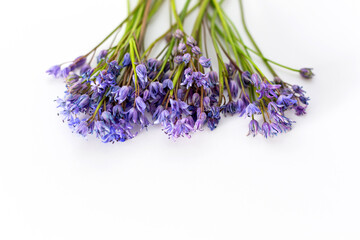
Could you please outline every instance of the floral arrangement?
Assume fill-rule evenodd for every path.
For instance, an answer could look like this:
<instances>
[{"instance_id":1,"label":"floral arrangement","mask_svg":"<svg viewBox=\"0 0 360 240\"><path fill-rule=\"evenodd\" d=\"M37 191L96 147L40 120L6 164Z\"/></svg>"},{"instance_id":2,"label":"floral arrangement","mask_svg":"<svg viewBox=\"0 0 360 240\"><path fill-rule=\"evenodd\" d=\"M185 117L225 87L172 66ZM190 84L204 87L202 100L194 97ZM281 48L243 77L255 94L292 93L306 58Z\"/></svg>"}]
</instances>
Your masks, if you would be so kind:
<instances>
[{"instance_id":1,"label":"floral arrangement","mask_svg":"<svg viewBox=\"0 0 360 240\"><path fill-rule=\"evenodd\" d=\"M286 111L294 110L297 115L305 115L309 100L301 86L290 84L282 80L273 69L272 64L297 72L304 78L311 78L313 74L310 68L294 69L275 62L264 56L249 31L245 22L243 4L240 0L240 5L242 16L242 24L253 48L246 44L235 25L221 7L222 0L201 0L190 8L190 0L187 0L181 10L176 9L175 0L170 0L171 14L176 21L170 24L169 28L145 49L144 40L147 26L163 4L164 0L139 0L137 4L128 14L125 20L118 26L102 41L89 52L68 63L53 66L46 73L65 80L66 86L65 97L57 99L58 107L62 109L60 113L73 131L83 136L94 134L105 143L122 142L133 138L142 130L154 124L161 124L163 132L173 139L185 136L189 137L194 133L207 127L214 131L222 117L234 115L250 119L248 135L260 134L267 138L291 130L294 121L285 116ZM198 12L191 34L185 33L183 26L186 17L196 11ZM255 62L251 54L258 55L272 74L272 78L268 78ZM216 54L217 68L213 65L208 53L211 46ZM155 55L152 51L161 42L166 42L165 47ZM104 47L105 42L112 40L109 47ZM212 42L206 42L207 37Z\"/></svg>"}]
</instances>

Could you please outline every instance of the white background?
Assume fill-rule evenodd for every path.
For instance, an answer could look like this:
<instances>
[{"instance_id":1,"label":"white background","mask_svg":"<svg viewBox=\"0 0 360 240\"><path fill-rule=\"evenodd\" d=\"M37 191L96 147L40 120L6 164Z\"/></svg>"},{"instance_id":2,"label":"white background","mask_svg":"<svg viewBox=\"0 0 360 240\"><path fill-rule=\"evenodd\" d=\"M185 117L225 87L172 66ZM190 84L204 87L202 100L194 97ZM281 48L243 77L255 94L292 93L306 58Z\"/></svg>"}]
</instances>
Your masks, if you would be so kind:
<instances>
[{"instance_id":1,"label":"white background","mask_svg":"<svg viewBox=\"0 0 360 240\"><path fill-rule=\"evenodd\" d=\"M74 58L88 51L118 24L126 15L126 1L67 0L59 1L3 1L0 16L1 117L0 204L0 239L72 240L87 239L121 239L125 240L152 239L197 239L360 239L360 180L359 133L360 19L360 5L358 0L271 0L244 0L249 28L265 54L275 60L296 67L313 67L317 77L309 81L303 80L296 74L276 68L283 80L303 85L311 99L307 117L296 117L297 123L291 132L272 139L246 137L248 120L236 117L223 119L215 131L206 130L196 134L190 140L181 139L176 142L168 140L159 127L151 127L131 141L115 144L103 144L91 136L87 141L73 134L57 115L56 104L52 101L66 90L62 81L51 79L44 72L48 67ZM148 41L155 38L168 27L167 4L148 29ZM238 0L226 0L223 6L240 28ZM189 32L193 21L189 20L185 25ZM185 2L178 0L179 9Z\"/></svg>"}]
</instances>

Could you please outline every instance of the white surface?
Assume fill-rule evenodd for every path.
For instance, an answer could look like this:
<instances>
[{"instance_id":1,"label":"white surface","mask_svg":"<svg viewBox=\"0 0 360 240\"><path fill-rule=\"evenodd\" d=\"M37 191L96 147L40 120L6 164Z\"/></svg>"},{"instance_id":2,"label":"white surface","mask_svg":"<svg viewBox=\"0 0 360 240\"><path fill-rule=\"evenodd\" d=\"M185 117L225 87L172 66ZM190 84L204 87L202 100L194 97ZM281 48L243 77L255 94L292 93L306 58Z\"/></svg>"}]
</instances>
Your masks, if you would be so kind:
<instances>
[{"instance_id":1,"label":"white surface","mask_svg":"<svg viewBox=\"0 0 360 240\"><path fill-rule=\"evenodd\" d=\"M93 137L86 141L72 133L56 114L54 99L62 95L64 88L62 81L49 79L43 72L50 66L77 57L90 49L126 16L125 1L33 1L7 1L2 3L0 48L2 100L1 117L2 135L0 170L0 239L72 240L87 239L158 239L278 239L360 239L360 179L358 94L359 90L360 62L359 1L311 0L294 1L284 0L245 0L245 6L249 27L265 54L274 59L295 67L314 67L316 78L308 82L291 73L278 69L283 79L303 85L311 98L307 117L296 118L297 123L293 131L270 140L246 137L248 121L237 117L224 119L215 131L206 130L197 134L190 140L169 141L159 128L151 127L133 140L120 144L103 144ZM225 0L224 7L240 26L238 2L234 0ZM165 28L167 15L164 7L162 15L155 18L156 25L150 28L155 37ZM186 28L191 30L191 21L187 21Z\"/></svg>"}]
</instances>

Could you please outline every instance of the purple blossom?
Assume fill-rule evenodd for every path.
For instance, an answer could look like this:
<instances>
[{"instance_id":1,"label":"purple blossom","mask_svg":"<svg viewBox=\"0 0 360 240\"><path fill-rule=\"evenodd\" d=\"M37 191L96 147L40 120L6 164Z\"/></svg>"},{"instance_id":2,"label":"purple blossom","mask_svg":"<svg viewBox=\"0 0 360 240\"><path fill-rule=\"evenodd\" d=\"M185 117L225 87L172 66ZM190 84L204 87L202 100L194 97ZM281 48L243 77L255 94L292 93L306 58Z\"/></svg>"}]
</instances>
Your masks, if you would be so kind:
<instances>
[{"instance_id":1,"label":"purple blossom","mask_svg":"<svg viewBox=\"0 0 360 240\"><path fill-rule=\"evenodd\" d=\"M145 108L146 110L146 105L142 98L139 95L135 100L137 110L143 114L144 114Z\"/></svg>"},{"instance_id":2,"label":"purple blossom","mask_svg":"<svg viewBox=\"0 0 360 240\"><path fill-rule=\"evenodd\" d=\"M250 121L249 126L249 131L247 135L250 136L248 135L253 135L254 138L257 134L259 130L259 123L255 120L254 119Z\"/></svg>"},{"instance_id":3,"label":"purple blossom","mask_svg":"<svg viewBox=\"0 0 360 240\"><path fill-rule=\"evenodd\" d=\"M200 55L201 53L201 51L199 47L197 46L193 46L192 48L192 52L196 55Z\"/></svg>"},{"instance_id":4,"label":"purple blossom","mask_svg":"<svg viewBox=\"0 0 360 240\"><path fill-rule=\"evenodd\" d=\"M181 64L183 61L183 56L179 55L177 55L176 57L175 55L174 62L174 63L179 64Z\"/></svg>"},{"instance_id":5,"label":"purple blossom","mask_svg":"<svg viewBox=\"0 0 360 240\"><path fill-rule=\"evenodd\" d=\"M256 73L254 73L253 75L252 73L251 80L251 81L256 88L258 88L260 86L261 80L260 76Z\"/></svg>"},{"instance_id":6,"label":"purple blossom","mask_svg":"<svg viewBox=\"0 0 360 240\"><path fill-rule=\"evenodd\" d=\"M165 89L166 88L170 90L173 89L173 84L172 80L168 79L165 79L163 82L163 89Z\"/></svg>"},{"instance_id":7,"label":"purple blossom","mask_svg":"<svg viewBox=\"0 0 360 240\"><path fill-rule=\"evenodd\" d=\"M191 36L190 35L187 39L186 44L190 46L191 47L193 47L197 45L197 43L195 39Z\"/></svg>"},{"instance_id":8,"label":"purple blossom","mask_svg":"<svg viewBox=\"0 0 360 240\"><path fill-rule=\"evenodd\" d=\"M247 106L245 112L248 117L252 117L250 116L257 114L261 114L261 111L260 110L255 104L251 103L248 105Z\"/></svg>"},{"instance_id":9,"label":"purple blossom","mask_svg":"<svg viewBox=\"0 0 360 240\"><path fill-rule=\"evenodd\" d=\"M260 85L260 89L255 91L258 93L259 93L259 95L258 99L262 99L265 96L270 99L275 98L273 97L277 98L277 94L273 91L281 87L281 85L273 85L269 83L262 82Z\"/></svg>"},{"instance_id":10,"label":"purple blossom","mask_svg":"<svg viewBox=\"0 0 360 240\"><path fill-rule=\"evenodd\" d=\"M128 96L128 95L130 91L130 87L126 86L122 86L124 87L118 87L113 91L114 97L115 100L120 104L125 101Z\"/></svg>"},{"instance_id":11,"label":"purple blossom","mask_svg":"<svg viewBox=\"0 0 360 240\"><path fill-rule=\"evenodd\" d=\"M179 29L177 29L174 34L174 37L180 40L181 39L184 37L184 33Z\"/></svg>"},{"instance_id":12,"label":"purple blossom","mask_svg":"<svg viewBox=\"0 0 360 240\"><path fill-rule=\"evenodd\" d=\"M145 84L148 82L147 77L147 70L144 64L140 64L136 66L136 72L139 84L143 90L145 88Z\"/></svg>"},{"instance_id":13,"label":"purple blossom","mask_svg":"<svg viewBox=\"0 0 360 240\"><path fill-rule=\"evenodd\" d=\"M88 124L85 120L83 120L76 126L75 131L75 132L83 136L84 138L88 133L88 129L89 131Z\"/></svg>"},{"instance_id":14,"label":"purple blossom","mask_svg":"<svg viewBox=\"0 0 360 240\"><path fill-rule=\"evenodd\" d=\"M284 95L280 95L276 102L278 106L282 107L286 109L298 103L297 102L297 101L291 98L294 96L291 94L286 96Z\"/></svg>"},{"instance_id":15,"label":"purple blossom","mask_svg":"<svg viewBox=\"0 0 360 240\"><path fill-rule=\"evenodd\" d=\"M193 82L194 82L193 75L193 71L190 67L186 69L185 68L184 75L184 79L182 83L180 84L182 85L186 85L186 87L187 89L192 86Z\"/></svg>"},{"instance_id":16,"label":"purple blossom","mask_svg":"<svg viewBox=\"0 0 360 240\"><path fill-rule=\"evenodd\" d=\"M106 58L108 52L106 51L108 50L101 50L98 55L97 58L97 63L98 63L102 60Z\"/></svg>"},{"instance_id":17,"label":"purple blossom","mask_svg":"<svg viewBox=\"0 0 360 240\"><path fill-rule=\"evenodd\" d=\"M292 85L292 88L294 92L302 96L304 96L305 91L302 89L303 88L297 85Z\"/></svg>"},{"instance_id":18,"label":"purple blossom","mask_svg":"<svg viewBox=\"0 0 360 240\"><path fill-rule=\"evenodd\" d=\"M203 56L201 56L199 60L199 62L204 68L208 68L211 67L211 60Z\"/></svg>"},{"instance_id":19,"label":"purple blossom","mask_svg":"<svg viewBox=\"0 0 360 240\"><path fill-rule=\"evenodd\" d=\"M45 72L48 73L50 75L52 75L57 78L58 77L59 77L61 69L60 65L57 65L53 66Z\"/></svg>"},{"instance_id":20,"label":"purple blossom","mask_svg":"<svg viewBox=\"0 0 360 240\"><path fill-rule=\"evenodd\" d=\"M305 115L306 113L305 109L306 111L306 105L305 107L303 106L297 105L299 106L297 106L293 109L295 109L295 114L298 116Z\"/></svg>"},{"instance_id":21,"label":"purple blossom","mask_svg":"<svg viewBox=\"0 0 360 240\"><path fill-rule=\"evenodd\" d=\"M261 132L264 136L266 138L269 136L271 136L271 127L269 123L265 122L262 124L262 130Z\"/></svg>"},{"instance_id":22,"label":"purple blossom","mask_svg":"<svg viewBox=\"0 0 360 240\"><path fill-rule=\"evenodd\" d=\"M311 68L304 68L300 69L300 75L304 78L309 79L313 77L314 75Z\"/></svg>"},{"instance_id":23,"label":"purple blossom","mask_svg":"<svg viewBox=\"0 0 360 240\"><path fill-rule=\"evenodd\" d=\"M183 43L179 43L178 48L177 48L180 53L184 54L185 53L187 49L186 44Z\"/></svg>"},{"instance_id":24,"label":"purple blossom","mask_svg":"<svg viewBox=\"0 0 360 240\"><path fill-rule=\"evenodd\" d=\"M127 52L124 56L123 63L122 61L122 66L125 67L129 66L131 64L131 60L129 52L128 54Z\"/></svg>"},{"instance_id":25,"label":"purple blossom","mask_svg":"<svg viewBox=\"0 0 360 240\"><path fill-rule=\"evenodd\" d=\"M188 64L189 63L191 59L191 55L189 53L185 53L187 54L184 54L182 59L185 64Z\"/></svg>"}]
</instances>

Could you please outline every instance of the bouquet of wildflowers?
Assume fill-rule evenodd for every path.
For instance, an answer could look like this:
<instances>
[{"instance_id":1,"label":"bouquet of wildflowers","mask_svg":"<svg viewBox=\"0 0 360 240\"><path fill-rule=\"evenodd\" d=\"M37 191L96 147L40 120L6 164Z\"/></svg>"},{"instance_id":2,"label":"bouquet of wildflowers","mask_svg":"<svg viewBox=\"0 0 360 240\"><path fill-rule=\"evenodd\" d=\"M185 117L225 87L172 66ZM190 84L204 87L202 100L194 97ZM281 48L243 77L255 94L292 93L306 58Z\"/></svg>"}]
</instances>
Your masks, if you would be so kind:
<instances>
[{"instance_id":1,"label":"bouquet of wildflowers","mask_svg":"<svg viewBox=\"0 0 360 240\"><path fill-rule=\"evenodd\" d=\"M139 0L137 4L129 13L125 20L120 24L102 41L90 51L71 62L51 67L47 72L55 77L64 79L66 86L65 97L57 99L58 106L61 110L60 114L74 132L84 136L93 134L104 142L122 142L133 138L143 130L154 124L161 124L163 132L170 138L189 137L196 132L207 127L214 131L222 117L234 115L249 119L248 136L260 134L267 138L291 130L294 121L285 116L287 111L294 110L297 115L305 115L309 100L302 87L284 82L272 68L273 64L299 73L304 78L311 78L313 74L310 68L294 69L275 62L264 56L247 28L244 16L243 2L240 0L243 27L251 44L246 44L234 23L221 8L222 1L214 0L199 0L194 6L190 7L191 0L187 0L181 10L176 8L175 0L170 0L171 14L175 21L167 30L146 48L144 42L147 26L156 15L165 0ZM183 26L187 16L194 12L198 12L191 33L184 32ZM273 76L266 76L253 59L253 55L258 55ZM153 51L160 42L166 42L165 47L158 52ZM209 54L210 49L217 55L211 60ZM107 41L111 41L110 46L104 47ZM217 60L217 67L212 64L213 60Z\"/></svg>"}]
</instances>

